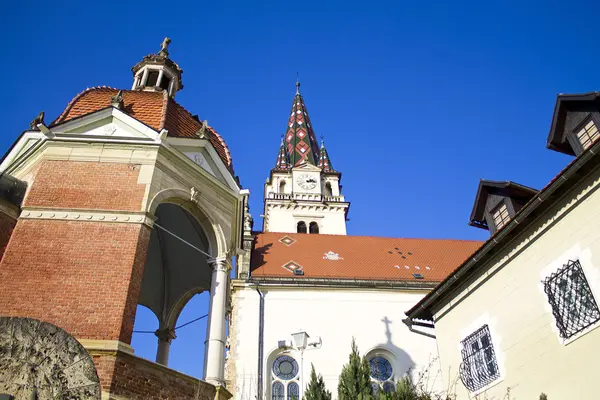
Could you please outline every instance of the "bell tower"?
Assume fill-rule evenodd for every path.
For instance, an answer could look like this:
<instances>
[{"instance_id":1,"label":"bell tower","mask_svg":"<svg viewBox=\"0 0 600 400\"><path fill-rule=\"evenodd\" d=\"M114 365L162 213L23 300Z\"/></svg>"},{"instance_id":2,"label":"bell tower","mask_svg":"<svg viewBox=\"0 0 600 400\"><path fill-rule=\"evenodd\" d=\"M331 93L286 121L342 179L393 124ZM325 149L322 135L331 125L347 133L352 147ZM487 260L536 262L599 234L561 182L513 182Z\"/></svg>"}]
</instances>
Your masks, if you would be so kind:
<instances>
[{"instance_id":1,"label":"bell tower","mask_svg":"<svg viewBox=\"0 0 600 400\"><path fill-rule=\"evenodd\" d=\"M271 171L265 185L265 205L263 225L263 232L277 232L346 235L346 217L349 206L341 192L341 173L333 168L330 158L323 141L319 149L311 122L300 89L300 83L298 81L285 136L282 139L275 166Z\"/></svg>"}]
</instances>

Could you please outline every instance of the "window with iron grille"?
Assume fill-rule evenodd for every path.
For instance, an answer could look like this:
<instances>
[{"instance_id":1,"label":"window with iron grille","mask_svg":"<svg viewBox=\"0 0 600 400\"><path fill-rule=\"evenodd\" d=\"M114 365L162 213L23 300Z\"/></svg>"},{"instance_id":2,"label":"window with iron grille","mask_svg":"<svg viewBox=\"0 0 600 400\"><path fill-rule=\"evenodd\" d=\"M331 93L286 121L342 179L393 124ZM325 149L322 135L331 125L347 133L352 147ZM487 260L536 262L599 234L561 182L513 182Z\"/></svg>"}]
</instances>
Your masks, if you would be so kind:
<instances>
[{"instance_id":1,"label":"window with iron grille","mask_svg":"<svg viewBox=\"0 0 600 400\"><path fill-rule=\"evenodd\" d=\"M573 261L569 260L567 264L551 275L544 280L544 289L552 309L561 338L566 339L570 338L600 320L600 312L579 260Z\"/></svg>"},{"instance_id":2,"label":"window with iron grille","mask_svg":"<svg viewBox=\"0 0 600 400\"><path fill-rule=\"evenodd\" d=\"M600 136L597 126L595 125L593 121L589 121L580 131L577 132L577 137L580 142L582 147L584 150L590 147Z\"/></svg>"},{"instance_id":3,"label":"window with iron grille","mask_svg":"<svg viewBox=\"0 0 600 400\"><path fill-rule=\"evenodd\" d=\"M460 375L463 383L472 393L481 389L500 378L499 368L493 346L489 329L486 324L461 342L462 346L461 354L462 356L462 363L460 367Z\"/></svg>"},{"instance_id":4,"label":"window with iron grille","mask_svg":"<svg viewBox=\"0 0 600 400\"><path fill-rule=\"evenodd\" d=\"M495 209L492 213L493 220L497 230L501 229L504 226L508 223L510 219L507 206L504 202L502 204Z\"/></svg>"}]
</instances>

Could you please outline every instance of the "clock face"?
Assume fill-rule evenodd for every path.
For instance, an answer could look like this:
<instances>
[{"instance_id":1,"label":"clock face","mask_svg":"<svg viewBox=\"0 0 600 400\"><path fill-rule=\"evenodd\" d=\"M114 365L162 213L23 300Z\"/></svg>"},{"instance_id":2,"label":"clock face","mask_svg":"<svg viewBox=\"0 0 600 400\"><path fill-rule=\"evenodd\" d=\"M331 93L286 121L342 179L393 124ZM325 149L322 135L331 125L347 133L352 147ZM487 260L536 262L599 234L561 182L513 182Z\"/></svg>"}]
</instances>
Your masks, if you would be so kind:
<instances>
[{"instance_id":1,"label":"clock face","mask_svg":"<svg viewBox=\"0 0 600 400\"><path fill-rule=\"evenodd\" d=\"M317 184L317 178L313 176L308 174L304 174L297 177L297 184L303 189L307 190L311 190L315 188Z\"/></svg>"}]
</instances>

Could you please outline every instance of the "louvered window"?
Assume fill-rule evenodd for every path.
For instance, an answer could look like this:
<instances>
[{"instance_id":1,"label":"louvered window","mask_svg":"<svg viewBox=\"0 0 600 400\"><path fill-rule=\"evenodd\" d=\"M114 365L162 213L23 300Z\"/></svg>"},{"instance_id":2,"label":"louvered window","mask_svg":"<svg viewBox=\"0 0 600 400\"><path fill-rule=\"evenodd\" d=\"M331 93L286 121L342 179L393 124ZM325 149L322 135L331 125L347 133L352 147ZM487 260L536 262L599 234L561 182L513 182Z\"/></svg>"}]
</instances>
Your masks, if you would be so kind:
<instances>
[{"instance_id":1,"label":"louvered window","mask_svg":"<svg viewBox=\"0 0 600 400\"><path fill-rule=\"evenodd\" d=\"M488 325L484 325L461 342L462 346L462 363L460 367L460 374L463 384L472 392L479 390L500 378L498 365Z\"/></svg>"},{"instance_id":2,"label":"louvered window","mask_svg":"<svg viewBox=\"0 0 600 400\"><path fill-rule=\"evenodd\" d=\"M510 220L508 209L506 203L503 202L502 204L495 209L492 213L493 220L497 230L498 230L505 226Z\"/></svg>"},{"instance_id":3,"label":"louvered window","mask_svg":"<svg viewBox=\"0 0 600 400\"><path fill-rule=\"evenodd\" d=\"M583 149L585 150L591 146L600 136L597 126L595 125L593 121L589 121L576 135Z\"/></svg>"}]
</instances>

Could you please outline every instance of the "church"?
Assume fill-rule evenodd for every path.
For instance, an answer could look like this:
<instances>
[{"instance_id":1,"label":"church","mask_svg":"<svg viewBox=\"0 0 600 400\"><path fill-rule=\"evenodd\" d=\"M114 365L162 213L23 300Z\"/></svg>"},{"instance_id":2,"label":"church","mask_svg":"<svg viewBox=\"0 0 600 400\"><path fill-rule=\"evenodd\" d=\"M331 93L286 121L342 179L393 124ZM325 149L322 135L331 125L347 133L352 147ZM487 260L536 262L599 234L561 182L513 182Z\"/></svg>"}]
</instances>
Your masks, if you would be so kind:
<instances>
[{"instance_id":1,"label":"church","mask_svg":"<svg viewBox=\"0 0 600 400\"><path fill-rule=\"evenodd\" d=\"M282 116L283 124L287 119L286 132L264 187L264 209L262 230L255 233L247 222L244 228L244 254L239 257L236 279L232 280L232 314L230 323L227 383L236 399L291 399L300 397L312 364L323 377L327 387L336 397L339 374L348 359L353 339L371 364L373 390L390 390L397 380L410 373L416 382L419 374L427 370L429 391L441 391L444 382L439 366L435 341L428 325L413 333L403 322L405 310L415 304L482 244L475 241L371 237L346 235L346 223L350 204L342 192L342 172L335 169L332 158L323 143L318 144L304 98L297 81L289 117Z\"/></svg>"},{"instance_id":2,"label":"church","mask_svg":"<svg viewBox=\"0 0 600 400\"><path fill-rule=\"evenodd\" d=\"M598 364L589 349L598 343L600 276L595 257L598 241L599 113L598 93L559 96L547 146L576 158L540 192L514 182L481 181L470 220L471 225L491 231L489 241L373 237L346 235L350 203L342 191L342 172L335 168L336 156L319 143L298 81L289 114L280 116L286 130L270 171L240 171L240 175L265 173L262 227L255 227L249 206L250 191L241 186L225 136L175 100L183 86L183 70L170 56L170 40L166 37L157 53L146 55L133 67L131 88L91 87L77 94L51 123L40 112L0 161L0 400L62 398L124 400L194 399L198 400L301 399L312 365L336 399L339 374L347 361L353 340L369 362L373 391L390 391L406 375L433 393L444 392L452 381L458 385L459 400L490 391L499 397L516 386L528 399L544 390L553 398L569 398L556 374L547 369L565 359L568 368L580 361L582 373L577 398L589 398ZM169 354L182 309L196 294L210 292L203 377L190 377L169 365ZM138 305L147 307L158 319L156 357L150 360L139 357L130 343ZM543 368L552 378L552 383L536 372Z\"/></svg>"}]
</instances>

